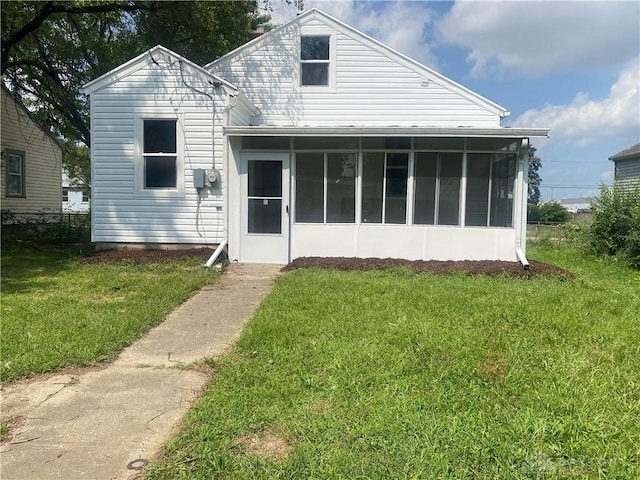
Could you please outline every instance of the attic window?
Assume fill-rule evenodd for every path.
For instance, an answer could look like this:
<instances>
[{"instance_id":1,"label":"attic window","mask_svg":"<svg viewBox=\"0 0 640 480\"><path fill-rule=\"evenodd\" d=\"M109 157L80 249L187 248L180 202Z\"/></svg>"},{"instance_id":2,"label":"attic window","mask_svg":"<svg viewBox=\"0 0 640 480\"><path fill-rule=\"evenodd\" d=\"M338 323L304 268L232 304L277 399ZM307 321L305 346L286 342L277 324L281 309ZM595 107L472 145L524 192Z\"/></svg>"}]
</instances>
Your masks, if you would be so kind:
<instances>
[{"instance_id":1,"label":"attic window","mask_svg":"<svg viewBox=\"0 0 640 480\"><path fill-rule=\"evenodd\" d=\"M330 54L331 35L319 35L317 36L302 36L300 47L300 80L302 86L329 86Z\"/></svg>"}]
</instances>

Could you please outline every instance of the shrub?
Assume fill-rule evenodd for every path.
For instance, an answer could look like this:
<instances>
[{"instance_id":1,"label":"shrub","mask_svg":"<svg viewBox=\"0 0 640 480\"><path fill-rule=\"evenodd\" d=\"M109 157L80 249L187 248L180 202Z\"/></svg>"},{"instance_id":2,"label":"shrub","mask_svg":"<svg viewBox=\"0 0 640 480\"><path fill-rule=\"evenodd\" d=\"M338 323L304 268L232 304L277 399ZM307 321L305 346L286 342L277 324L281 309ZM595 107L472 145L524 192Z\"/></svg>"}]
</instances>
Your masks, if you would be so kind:
<instances>
[{"instance_id":1,"label":"shrub","mask_svg":"<svg viewBox=\"0 0 640 480\"><path fill-rule=\"evenodd\" d=\"M552 201L543 203L539 206L538 213L540 222L557 223L563 223L571 220L572 216L570 212L564 207L557 202Z\"/></svg>"},{"instance_id":2,"label":"shrub","mask_svg":"<svg viewBox=\"0 0 640 480\"><path fill-rule=\"evenodd\" d=\"M640 268L640 181L623 185L616 185L612 187L602 186L600 196L592 201L591 210L593 218L589 235L590 245L594 253L598 255L624 255L635 268Z\"/></svg>"}]
</instances>

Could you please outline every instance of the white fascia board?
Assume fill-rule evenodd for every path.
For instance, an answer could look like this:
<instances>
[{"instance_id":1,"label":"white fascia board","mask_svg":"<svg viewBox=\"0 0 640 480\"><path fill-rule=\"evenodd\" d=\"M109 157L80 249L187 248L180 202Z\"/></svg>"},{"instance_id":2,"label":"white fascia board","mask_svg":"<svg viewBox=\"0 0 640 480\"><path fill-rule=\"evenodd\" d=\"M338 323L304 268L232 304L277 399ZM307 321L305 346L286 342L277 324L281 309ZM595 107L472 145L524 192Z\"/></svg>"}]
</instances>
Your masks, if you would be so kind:
<instances>
[{"instance_id":1,"label":"white fascia board","mask_svg":"<svg viewBox=\"0 0 640 480\"><path fill-rule=\"evenodd\" d=\"M160 45L158 45L84 85L80 90L83 93L88 95L96 91L106 87L119 80L124 78L143 67L147 66L153 62L153 55L162 53L168 55L177 61L181 61L193 74L200 76L205 79L223 85L230 93L234 93L238 92L238 88L231 83L219 77L193 62Z\"/></svg>"},{"instance_id":2,"label":"white fascia board","mask_svg":"<svg viewBox=\"0 0 640 480\"><path fill-rule=\"evenodd\" d=\"M316 8L312 8L271 31L237 48L205 66L206 69L214 68L218 63L242 53L246 55L259 48L266 39L289 27L293 23L300 23L301 28L309 19L317 19L345 35L357 38L370 48L402 65L420 75L425 76L430 80L441 84L455 91L468 99L502 118L507 117L510 113L503 107L456 82L364 33Z\"/></svg>"},{"instance_id":3,"label":"white fascia board","mask_svg":"<svg viewBox=\"0 0 640 480\"><path fill-rule=\"evenodd\" d=\"M305 18L311 15L318 10L315 7L305 12L277 27L242 45L211 62L205 65L204 68L208 70L215 67L219 63L233 57L238 56L242 53L248 54L259 48L266 41L264 40L276 35L279 35L281 31L285 29L294 23L300 22Z\"/></svg>"},{"instance_id":4,"label":"white fascia board","mask_svg":"<svg viewBox=\"0 0 640 480\"><path fill-rule=\"evenodd\" d=\"M234 136L356 136L367 137L390 136L441 137L491 137L512 138L549 137L549 128L512 128L508 127L486 128L464 127L358 127L354 126L332 127L290 127L268 126L226 126L223 130L225 135Z\"/></svg>"},{"instance_id":5,"label":"white fascia board","mask_svg":"<svg viewBox=\"0 0 640 480\"><path fill-rule=\"evenodd\" d=\"M260 113L260 109L256 106L251 101L242 91L239 91L236 96L238 100L243 106L249 110L254 117L259 115Z\"/></svg>"},{"instance_id":6,"label":"white fascia board","mask_svg":"<svg viewBox=\"0 0 640 480\"><path fill-rule=\"evenodd\" d=\"M331 24L330 26L346 35L350 34L357 37L368 46L379 53L392 59L419 74L433 77L433 80L451 88L475 103L496 113L505 118L510 113L503 107L456 82L387 45L383 43L326 13L314 8L312 10L318 17Z\"/></svg>"}]
</instances>

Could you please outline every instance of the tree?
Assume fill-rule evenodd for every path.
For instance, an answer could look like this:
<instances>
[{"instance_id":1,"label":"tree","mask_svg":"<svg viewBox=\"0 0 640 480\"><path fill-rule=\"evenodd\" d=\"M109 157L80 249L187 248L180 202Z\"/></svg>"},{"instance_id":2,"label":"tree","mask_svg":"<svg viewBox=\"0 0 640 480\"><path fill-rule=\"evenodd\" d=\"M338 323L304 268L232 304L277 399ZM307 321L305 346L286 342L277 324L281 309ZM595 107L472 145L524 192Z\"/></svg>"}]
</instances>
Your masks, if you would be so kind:
<instances>
[{"instance_id":1,"label":"tree","mask_svg":"<svg viewBox=\"0 0 640 480\"><path fill-rule=\"evenodd\" d=\"M563 223L569 221L572 217L571 213L563 206L557 202L550 201L552 202L546 202L539 205L538 211L539 221L547 223Z\"/></svg>"},{"instance_id":2,"label":"tree","mask_svg":"<svg viewBox=\"0 0 640 480\"><path fill-rule=\"evenodd\" d=\"M536 149L533 145L529 144L528 147L529 160L528 179L528 203L536 205L540 203L541 196L540 191L541 177L540 179L539 170L541 167L541 159L535 155Z\"/></svg>"},{"instance_id":3,"label":"tree","mask_svg":"<svg viewBox=\"0 0 640 480\"><path fill-rule=\"evenodd\" d=\"M72 145L65 149L75 161L87 155L79 155L78 144L91 145L88 101L79 91L82 85L116 67L157 44L161 44L198 63L207 63L250 39L252 31L260 24L268 22L269 16L260 14L257 0L207 2L78 0L41 2L35 1L3 2L1 14L2 40L2 70L3 82L43 125L49 126L53 134ZM89 170L66 164L66 157L62 164L71 172ZM301 0L283 0L289 3L295 3L301 9ZM263 0L265 7L269 6L269 0Z\"/></svg>"}]
</instances>

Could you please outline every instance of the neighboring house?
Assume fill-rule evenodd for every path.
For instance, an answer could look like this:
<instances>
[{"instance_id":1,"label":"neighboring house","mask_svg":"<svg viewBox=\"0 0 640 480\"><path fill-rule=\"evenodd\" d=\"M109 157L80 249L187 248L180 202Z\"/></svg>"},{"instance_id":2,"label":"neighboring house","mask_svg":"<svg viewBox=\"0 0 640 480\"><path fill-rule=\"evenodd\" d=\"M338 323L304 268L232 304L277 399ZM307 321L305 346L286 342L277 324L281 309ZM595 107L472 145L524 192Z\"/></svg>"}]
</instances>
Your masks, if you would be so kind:
<instances>
[{"instance_id":1,"label":"neighboring house","mask_svg":"<svg viewBox=\"0 0 640 480\"><path fill-rule=\"evenodd\" d=\"M613 161L615 166L614 183L619 184L627 183L633 181L640 181L640 142L610 157L609 160Z\"/></svg>"},{"instance_id":2,"label":"neighboring house","mask_svg":"<svg viewBox=\"0 0 640 480\"><path fill-rule=\"evenodd\" d=\"M229 259L244 262L286 262L301 256L395 257L411 259L476 259L525 260L528 137L548 136L548 128L501 128L500 120L509 114L504 108L314 8L202 68L159 45L84 86L91 99L92 137L92 237L102 249L126 244L163 245L210 245L228 242Z\"/></svg>"},{"instance_id":3,"label":"neighboring house","mask_svg":"<svg viewBox=\"0 0 640 480\"><path fill-rule=\"evenodd\" d=\"M558 203L565 208L571 213L575 214L580 213L585 213L589 211L591 205L592 197L580 197L578 198L567 198L561 199Z\"/></svg>"},{"instance_id":4,"label":"neighboring house","mask_svg":"<svg viewBox=\"0 0 640 480\"><path fill-rule=\"evenodd\" d=\"M81 187L73 185L64 169L62 175L62 211L70 213L88 213L90 210L90 187Z\"/></svg>"},{"instance_id":5,"label":"neighboring house","mask_svg":"<svg viewBox=\"0 0 640 480\"><path fill-rule=\"evenodd\" d=\"M61 210L61 196L62 192L61 177L62 148L56 139L33 118L29 111L2 85L1 108L1 144L2 152L0 194L3 211L9 211L18 218L31 217L36 213L59 214ZM50 218L44 215L43 220Z\"/></svg>"}]
</instances>

